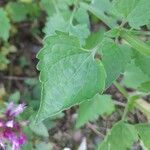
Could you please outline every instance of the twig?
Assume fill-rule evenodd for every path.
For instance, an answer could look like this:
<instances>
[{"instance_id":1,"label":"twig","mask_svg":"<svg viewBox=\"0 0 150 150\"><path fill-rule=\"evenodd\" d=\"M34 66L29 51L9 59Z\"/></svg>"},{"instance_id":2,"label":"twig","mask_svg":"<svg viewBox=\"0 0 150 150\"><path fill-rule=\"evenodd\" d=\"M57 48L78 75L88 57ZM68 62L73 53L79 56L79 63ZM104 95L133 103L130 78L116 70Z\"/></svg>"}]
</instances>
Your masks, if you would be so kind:
<instances>
[{"instance_id":1,"label":"twig","mask_svg":"<svg viewBox=\"0 0 150 150\"><path fill-rule=\"evenodd\" d=\"M125 107L126 105L127 104L114 100L113 99L114 104L120 106Z\"/></svg>"},{"instance_id":2,"label":"twig","mask_svg":"<svg viewBox=\"0 0 150 150\"><path fill-rule=\"evenodd\" d=\"M105 136L105 135L98 131L96 127L90 123L88 123L86 124L88 128L92 130L93 132L99 136L104 138Z\"/></svg>"},{"instance_id":3,"label":"twig","mask_svg":"<svg viewBox=\"0 0 150 150\"><path fill-rule=\"evenodd\" d=\"M10 80L22 80L20 81L24 80L34 78L36 77L23 77L11 76L2 76L3 79Z\"/></svg>"}]
</instances>

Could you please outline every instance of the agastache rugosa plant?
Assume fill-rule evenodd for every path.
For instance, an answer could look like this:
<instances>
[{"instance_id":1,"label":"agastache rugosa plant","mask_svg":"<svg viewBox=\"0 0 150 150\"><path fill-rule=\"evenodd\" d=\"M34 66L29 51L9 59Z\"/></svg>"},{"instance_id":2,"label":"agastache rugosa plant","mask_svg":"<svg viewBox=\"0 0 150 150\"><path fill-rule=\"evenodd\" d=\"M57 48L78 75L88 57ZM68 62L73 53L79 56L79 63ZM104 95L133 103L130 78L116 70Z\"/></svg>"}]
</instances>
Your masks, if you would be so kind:
<instances>
[{"instance_id":1,"label":"agastache rugosa plant","mask_svg":"<svg viewBox=\"0 0 150 150\"><path fill-rule=\"evenodd\" d=\"M20 104L19 105L15 107L14 103L10 103L0 119L0 147L5 150L6 150L6 144L11 144L12 146L12 150L19 150L22 144L23 145L26 141L26 135L23 133L22 128L22 124L24 123L16 121L16 117L21 113L23 112L25 108L25 104L24 103Z\"/></svg>"}]
</instances>

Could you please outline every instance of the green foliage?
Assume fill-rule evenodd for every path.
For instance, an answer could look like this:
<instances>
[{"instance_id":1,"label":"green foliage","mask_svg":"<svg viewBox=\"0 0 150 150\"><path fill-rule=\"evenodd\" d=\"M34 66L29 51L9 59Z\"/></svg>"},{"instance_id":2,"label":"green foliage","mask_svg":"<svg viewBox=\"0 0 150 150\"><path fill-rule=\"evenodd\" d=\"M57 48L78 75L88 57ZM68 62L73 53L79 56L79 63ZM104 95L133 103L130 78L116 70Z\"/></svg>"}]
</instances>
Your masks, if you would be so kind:
<instances>
[{"instance_id":1,"label":"green foliage","mask_svg":"<svg viewBox=\"0 0 150 150\"><path fill-rule=\"evenodd\" d=\"M110 86L113 82L113 81L117 79L122 72L124 72L126 66L128 62L130 62L132 54L132 50L126 45L117 45L113 40L109 39L104 39L101 44L102 56L102 63L103 63L106 70L107 77L106 80L106 88Z\"/></svg>"},{"instance_id":2,"label":"green foliage","mask_svg":"<svg viewBox=\"0 0 150 150\"><path fill-rule=\"evenodd\" d=\"M112 27L116 26L116 21L121 19L124 22L128 22L131 27L137 29L139 29L141 26L146 25L149 23L150 15L150 11L149 9L150 5L150 1L148 0L114 0L111 2L108 0L94 0L88 8L89 10L90 11L98 17L105 23L110 27Z\"/></svg>"},{"instance_id":3,"label":"green foliage","mask_svg":"<svg viewBox=\"0 0 150 150\"><path fill-rule=\"evenodd\" d=\"M27 4L29 3L15 2L9 2L6 7L6 10L9 16L13 22L20 22L26 20L28 17L32 19L39 17L40 11L39 6L38 8L38 4L34 3L31 3Z\"/></svg>"},{"instance_id":4,"label":"green foliage","mask_svg":"<svg viewBox=\"0 0 150 150\"><path fill-rule=\"evenodd\" d=\"M11 53L17 52L16 51L16 47L12 45L6 44L6 45L1 47L0 50L0 70L4 70L8 67L7 66L10 62L8 58L6 57Z\"/></svg>"},{"instance_id":5,"label":"green foliage","mask_svg":"<svg viewBox=\"0 0 150 150\"><path fill-rule=\"evenodd\" d=\"M34 134L47 139L49 135L48 131L56 124L55 120L63 116L62 111L68 109L73 106L79 104L79 109L76 127L80 127L89 121L95 121L99 116L110 115L114 110L114 103L110 96L102 93L108 88L118 79L120 75L124 75L121 83L122 85L133 89L140 92L141 95L130 95L120 86L116 86L124 95L128 101L121 120L114 125L98 148L101 150L123 150L130 149L134 142L141 141L147 149L150 149L149 140L150 129L149 124L144 124L132 125L128 123L127 115L129 111L133 111L139 98L150 93L150 46L148 43L150 32L149 33L150 17L150 0L43 0L39 1L29 0L20 0L16 1L10 1L4 4L4 8L0 8L0 70L4 70L10 62L8 56L11 52L15 52L15 48L7 42L11 40L16 32L18 25L28 22L30 24L30 28L34 33L35 38L41 41L37 35L41 32L37 27L41 28L45 19L42 15L46 14L46 22L43 31L45 35L44 45L38 55L39 62L37 67L40 72L40 84L36 79L28 78L24 83L33 90L30 94L27 89L21 94L18 90L9 96L9 100L13 99L14 103L18 103L20 98L26 99L28 107L21 117L28 120L30 116L31 123L26 131L31 142L34 138ZM37 144L29 143L22 149L52 149L51 143L37 142ZM19 61L21 67L25 67L29 65L22 55ZM41 101L39 105L39 97L41 97ZM39 17L40 21L38 22Z\"/></svg>"},{"instance_id":6,"label":"green foliage","mask_svg":"<svg viewBox=\"0 0 150 150\"><path fill-rule=\"evenodd\" d=\"M105 84L105 71L103 66L100 60L96 60L93 56L93 52L86 50L81 47L77 38L73 36L70 36L66 34L58 32L57 35L49 37L45 39L45 46L38 55L39 61L38 68L41 72L40 77L44 94L42 94L42 102L37 116L39 121L43 120L48 117L57 113L74 105L81 103L87 99L91 98L97 93L103 91Z\"/></svg>"},{"instance_id":7,"label":"green foliage","mask_svg":"<svg viewBox=\"0 0 150 150\"><path fill-rule=\"evenodd\" d=\"M9 37L9 35L10 25L9 20L7 16L5 11L1 8L0 9L0 38L5 41L7 41Z\"/></svg>"},{"instance_id":8,"label":"green foliage","mask_svg":"<svg viewBox=\"0 0 150 150\"><path fill-rule=\"evenodd\" d=\"M150 135L150 124L139 124L135 126L139 135L140 140L144 143L145 147L149 150L150 148L150 141L149 143Z\"/></svg>"},{"instance_id":9,"label":"green foliage","mask_svg":"<svg viewBox=\"0 0 150 150\"><path fill-rule=\"evenodd\" d=\"M75 105L79 104L79 109L76 127L80 127L89 121L94 121L100 116L111 114L114 110L114 104L110 96L106 95L102 95L103 91L112 85L115 80L119 78L120 74L124 76L121 83L126 86L140 91L144 95L150 92L150 85L149 87L150 77L149 67L150 63L150 47L147 43L147 37L143 40L141 36L149 35L149 31L144 30L144 35L141 29L144 25L148 26L150 22L150 0L109 0L77 1L65 0L60 2L60 0L54 1L46 1L42 0L40 4L43 10L47 12L48 16L46 24L43 30L46 36L44 42L44 46L41 50L38 55L39 62L37 67L40 71L40 80L42 84L42 94L40 107L35 119L38 123L43 120ZM130 149L135 141L136 143L140 137L146 147L148 147L146 138L148 139L143 126L141 127L143 130L139 129L138 127L125 122L129 111L133 111L136 103L140 95L129 95L121 85L117 86L115 83L116 86L123 94L128 101L121 120L114 125L111 130L106 136L105 140L100 144L99 149L102 150L123 150ZM106 28L100 25L100 29L96 29L96 32L92 32L95 28L93 18L95 18L97 24L99 18L101 22L108 26L109 29L106 33ZM90 28L92 29L90 33Z\"/></svg>"},{"instance_id":10,"label":"green foliage","mask_svg":"<svg viewBox=\"0 0 150 150\"><path fill-rule=\"evenodd\" d=\"M89 35L90 33L87 25L86 24L82 24L76 25L74 26L71 21L71 19L67 20L65 20L63 16L60 14L56 14L53 16L48 18L46 25L44 29L44 31L46 35L46 36L53 35L54 35L56 30L62 31L63 32L67 32L71 35L73 35L79 37L81 44L85 44L85 40Z\"/></svg>"},{"instance_id":11,"label":"green foliage","mask_svg":"<svg viewBox=\"0 0 150 150\"><path fill-rule=\"evenodd\" d=\"M113 103L110 95L100 95L98 94L96 95L92 98L86 101L81 104L80 105L78 115L76 126L77 127L79 128L80 127L89 121L94 121L100 116L98 115L102 115L107 114L107 115L111 114L114 110L114 105Z\"/></svg>"},{"instance_id":12,"label":"green foliage","mask_svg":"<svg viewBox=\"0 0 150 150\"><path fill-rule=\"evenodd\" d=\"M101 150L126 150L132 146L135 141L137 141L138 137L137 135L137 131L135 130L134 126L131 125L123 122L117 122L119 123L115 124L104 140L100 145L98 149Z\"/></svg>"},{"instance_id":13,"label":"green foliage","mask_svg":"<svg viewBox=\"0 0 150 150\"><path fill-rule=\"evenodd\" d=\"M141 84L150 80L150 78L145 74L144 74L140 68L136 66L134 62L130 63L132 64L128 64L127 68L124 74L124 76L123 83L128 87L134 88L135 89L139 87L140 87Z\"/></svg>"}]
</instances>

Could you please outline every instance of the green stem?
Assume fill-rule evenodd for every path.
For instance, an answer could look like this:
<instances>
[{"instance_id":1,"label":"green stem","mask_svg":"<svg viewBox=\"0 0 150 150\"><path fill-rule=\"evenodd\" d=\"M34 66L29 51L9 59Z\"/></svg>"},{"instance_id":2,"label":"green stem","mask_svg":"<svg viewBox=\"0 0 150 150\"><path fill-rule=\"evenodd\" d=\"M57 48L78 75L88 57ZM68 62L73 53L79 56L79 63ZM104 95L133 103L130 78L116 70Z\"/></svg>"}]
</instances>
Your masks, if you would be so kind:
<instances>
[{"instance_id":1,"label":"green stem","mask_svg":"<svg viewBox=\"0 0 150 150\"><path fill-rule=\"evenodd\" d=\"M129 98L129 94L127 92L119 83L115 81L114 84L117 88L124 96L124 97L128 99Z\"/></svg>"},{"instance_id":2,"label":"green stem","mask_svg":"<svg viewBox=\"0 0 150 150\"><path fill-rule=\"evenodd\" d=\"M136 37L124 30L122 30L121 33L121 37L127 41L130 45L130 46L144 55L149 56L150 58L150 46L149 46L142 41L140 40Z\"/></svg>"},{"instance_id":3,"label":"green stem","mask_svg":"<svg viewBox=\"0 0 150 150\"><path fill-rule=\"evenodd\" d=\"M76 0L74 6L74 8L71 15L70 20L70 24L72 24L74 16L76 12L79 0Z\"/></svg>"},{"instance_id":4,"label":"green stem","mask_svg":"<svg viewBox=\"0 0 150 150\"><path fill-rule=\"evenodd\" d=\"M122 116L122 119L121 119L123 122L126 118L128 111L128 105L129 99L129 95L126 91L119 83L115 81L114 84L118 90L122 93L127 100L127 103L125 107L124 112Z\"/></svg>"}]
</instances>

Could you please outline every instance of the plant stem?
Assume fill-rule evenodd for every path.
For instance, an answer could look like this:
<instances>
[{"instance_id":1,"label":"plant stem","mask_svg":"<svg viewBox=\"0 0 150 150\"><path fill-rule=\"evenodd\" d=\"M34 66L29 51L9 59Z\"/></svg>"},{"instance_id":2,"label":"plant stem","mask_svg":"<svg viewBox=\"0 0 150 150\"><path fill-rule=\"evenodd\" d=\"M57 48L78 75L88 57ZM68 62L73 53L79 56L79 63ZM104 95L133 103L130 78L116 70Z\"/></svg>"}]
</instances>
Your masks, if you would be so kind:
<instances>
[{"instance_id":1,"label":"plant stem","mask_svg":"<svg viewBox=\"0 0 150 150\"><path fill-rule=\"evenodd\" d=\"M75 13L77 9L78 3L79 0L76 0L74 6L74 8L71 15L70 20L70 24L72 24Z\"/></svg>"},{"instance_id":2,"label":"plant stem","mask_svg":"<svg viewBox=\"0 0 150 150\"><path fill-rule=\"evenodd\" d=\"M119 83L115 81L114 84L119 91L124 95L124 97L128 99L129 98L129 94L127 92Z\"/></svg>"},{"instance_id":3,"label":"plant stem","mask_svg":"<svg viewBox=\"0 0 150 150\"><path fill-rule=\"evenodd\" d=\"M129 95L125 89L117 82L115 80L114 84L118 90L122 93L127 100L128 101L125 107L122 118L121 120L124 121L127 115L128 111L128 105L129 99Z\"/></svg>"}]
</instances>

